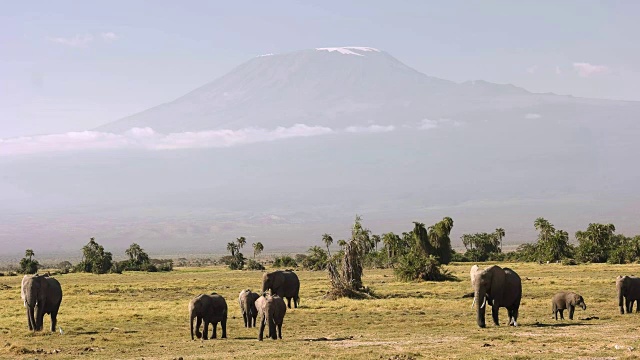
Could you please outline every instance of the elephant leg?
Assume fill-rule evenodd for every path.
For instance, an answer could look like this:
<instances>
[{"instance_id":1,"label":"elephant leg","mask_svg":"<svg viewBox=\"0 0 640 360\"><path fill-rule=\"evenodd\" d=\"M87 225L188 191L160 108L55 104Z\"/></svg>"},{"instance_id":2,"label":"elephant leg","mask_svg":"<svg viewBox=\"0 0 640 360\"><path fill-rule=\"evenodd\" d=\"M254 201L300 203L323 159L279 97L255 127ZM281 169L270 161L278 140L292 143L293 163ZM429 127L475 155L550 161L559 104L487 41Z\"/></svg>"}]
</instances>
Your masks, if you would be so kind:
<instances>
[{"instance_id":1,"label":"elephant leg","mask_svg":"<svg viewBox=\"0 0 640 360\"><path fill-rule=\"evenodd\" d=\"M492 305L492 317L495 325L497 326L501 325L499 323L498 313L499 315L499 307L494 305L493 307Z\"/></svg>"},{"instance_id":2,"label":"elephant leg","mask_svg":"<svg viewBox=\"0 0 640 360\"><path fill-rule=\"evenodd\" d=\"M287 300L288 308L291 309L291 297L287 297Z\"/></svg>"},{"instance_id":3,"label":"elephant leg","mask_svg":"<svg viewBox=\"0 0 640 360\"><path fill-rule=\"evenodd\" d=\"M572 320L573 320L574 310L575 312L575 307L571 306L569 309L569 319Z\"/></svg>"},{"instance_id":4,"label":"elephant leg","mask_svg":"<svg viewBox=\"0 0 640 360\"><path fill-rule=\"evenodd\" d=\"M212 321L213 334L212 339L216 339L217 337L217 329L218 323L219 322L215 321L213 323Z\"/></svg>"},{"instance_id":5,"label":"elephant leg","mask_svg":"<svg viewBox=\"0 0 640 360\"><path fill-rule=\"evenodd\" d=\"M200 327L202 323L202 318L198 316L196 319L196 336L198 339L202 338L203 334L200 331Z\"/></svg>"},{"instance_id":6,"label":"elephant leg","mask_svg":"<svg viewBox=\"0 0 640 360\"><path fill-rule=\"evenodd\" d=\"M259 331L258 334L258 340L261 341L263 340L263 334L265 327L265 319L264 314L261 318Z\"/></svg>"},{"instance_id":7,"label":"elephant leg","mask_svg":"<svg viewBox=\"0 0 640 360\"><path fill-rule=\"evenodd\" d=\"M282 323L281 323L277 325L279 326L277 328L278 332L278 335L279 339L282 339L282 333L281 335L282 327Z\"/></svg>"},{"instance_id":8,"label":"elephant leg","mask_svg":"<svg viewBox=\"0 0 640 360\"><path fill-rule=\"evenodd\" d=\"M564 309L562 309L560 310L561 320L564 320L564 315L563 317Z\"/></svg>"},{"instance_id":9,"label":"elephant leg","mask_svg":"<svg viewBox=\"0 0 640 360\"><path fill-rule=\"evenodd\" d=\"M251 327L249 326L248 325L248 316L244 311L242 314L244 323L244 327Z\"/></svg>"},{"instance_id":10,"label":"elephant leg","mask_svg":"<svg viewBox=\"0 0 640 360\"><path fill-rule=\"evenodd\" d=\"M28 327L30 331L36 330L35 329L35 320L34 316L33 309L26 307L26 310L28 322Z\"/></svg>"},{"instance_id":11,"label":"elephant leg","mask_svg":"<svg viewBox=\"0 0 640 360\"><path fill-rule=\"evenodd\" d=\"M253 327L256 327L256 323L257 315L253 315L252 318L253 323Z\"/></svg>"},{"instance_id":12,"label":"elephant leg","mask_svg":"<svg viewBox=\"0 0 640 360\"><path fill-rule=\"evenodd\" d=\"M221 338L227 338L226 327L226 319L223 319L221 322L222 335Z\"/></svg>"},{"instance_id":13,"label":"elephant leg","mask_svg":"<svg viewBox=\"0 0 640 360\"><path fill-rule=\"evenodd\" d=\"M209 326L209 321L205 319L204 322L203 340L208 340Z\"/></svg>"},{"instance_id":14,"label":"elephant leg","mask_svg":"<svg viewBox=\"0 0 640 360\"><path fill-rule=\"evenodd\" d=\"M55 310L51 312L51 332L55 332L56 331L57 319L57 310Z\"/></svg>"}]
</instances>

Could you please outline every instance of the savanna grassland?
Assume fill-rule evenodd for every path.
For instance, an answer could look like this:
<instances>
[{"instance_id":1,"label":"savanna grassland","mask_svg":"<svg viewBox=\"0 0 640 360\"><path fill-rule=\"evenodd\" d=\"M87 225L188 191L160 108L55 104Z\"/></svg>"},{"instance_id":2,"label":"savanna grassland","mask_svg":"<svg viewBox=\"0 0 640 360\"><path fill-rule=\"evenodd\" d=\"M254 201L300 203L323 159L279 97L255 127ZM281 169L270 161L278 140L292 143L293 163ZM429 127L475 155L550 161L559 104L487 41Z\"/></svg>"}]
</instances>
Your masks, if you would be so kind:
<instances>
[{"instance_id":1,"label":"savanna grassland","mask_svg":"<svg viewBox=\"0 0 640 360\"><path fill-rule=\"evenodd\" d=\"M329 283L326 272L297 271L301 281L301 307L287 311L283 328L283 340L257 342L257 330L244 328L236 297L242 288L260 289L262 273L253 271L232 271L222 267L202 268L181 268L169 273L126 272L122 274L99 275L75 273L55 277L62 283L64 295L58 321L65 334L44 332L35 334L28 331L25 312L20 299L20 277L0 277L0 359L63 359L86 358L111 359L178 359L243 358L308 358L381 359L444 358L476 359L505 357L522 359L597 358L634 358L640 351L638 332L640 314L619 315L614 281L617 274L640 274L640 265L589 265L567 266L552 264L514 263L505 265L517 271L523 280L523 295L518 328L506 327L506 308L500 312L501 327L495 327L487 312L487 329L477 328L472 299L461 297L471 291L468 272L471 264L453 264L446 267L461 281L453 282L398 282L390 270L365 270L363 282L374 289L379 300L327 300L323 298ZM228 339L190 340L187 305L193 296L213 290L224 296L229 306ZM550 299L557 290L576 290L584 296L588 310L576 309L575 320L556 321L552 319ZM45 318L44 328L49 328L49 318Z\"/></svg>"}]
</instances>

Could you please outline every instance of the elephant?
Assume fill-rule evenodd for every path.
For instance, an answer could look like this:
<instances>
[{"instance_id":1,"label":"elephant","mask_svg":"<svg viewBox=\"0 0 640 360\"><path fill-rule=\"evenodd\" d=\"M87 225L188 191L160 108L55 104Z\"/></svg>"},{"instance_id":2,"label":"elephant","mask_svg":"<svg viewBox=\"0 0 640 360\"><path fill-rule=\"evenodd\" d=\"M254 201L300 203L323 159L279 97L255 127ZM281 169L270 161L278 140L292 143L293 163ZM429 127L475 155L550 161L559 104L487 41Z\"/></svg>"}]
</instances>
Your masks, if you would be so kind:
<instances>
[{"instance_id":1,"label":"elephant","mask_svg":"<svg viewBox=\"0 0 640 360\"><path fill-rule=\"evenodd\" d=\"M620 311L621 315L625 313L625 306L627 314L633 312L633 305L634 301L640 301L640 278L633 276L618 276L616 279L616 285L619 304ZM640 312L640 305L636 308L636 312ZM624 299L624 306L623 306L623 297Z\"/></svg>"},{"instance_id":2,"label":"elephant","mask_svg":"<svg viewBox=\"0 0 640 360\"><path fill-rule=\"evenodd\" d=\"M485 307L488 303L492 308L492 315L495 325L499 326L498 314L500 306L507 308L510 326L518 326L517 321L519 308L522 295L522 289L521 280L516 272L508 268L504 268L494 265L482 270L477 269L474 273L474 277L472 283L474 287L474 303L477 313L477 325L482 328L486 327L485 320Z\"/></svg>"},{"instance_id":3,"label":"elephant","mask_svg":"<svg viewBox=\"0 0 640 360\"><path fill-rule=\"evenodd\" d=\"M34 274L36 275L25 275L22 280L21 289L21 297L26 310L29 330L36 331L41 331L43 328L43 319L45 314L50 314L51 318L51 332L55 331L57 323L57 317L62 299L62 289L60 283L54 278L43 275Z\"/></svg>"},{"instance_id":4,"label":"elephant","mask_svg":"<svg viewBox=\"0 0 640 360\"><path fill-rule=\"evenodd\" d=\"M208 339L208 327L211 322L213 329L213 338L217 338L217 325L220 321L222 330L222 338L227 338L226 327L228 309L227 304L224 298L214 292L210 295L206 294L199 295L190 301L189 306L190 323L191 335L191 339L194 340L194 332L193 321L195 317L197 319L196 328L196 337L206 340ZM200 326L203 321L204 323L204 332L200 334Z\"/></svg>"},{"instance_id":5,"label":"elephant","mask_svg":"<svg viewBox=\"0 0 640 360\"><path fill-rule=\"evenodd\" d=\"M266 325L268 325L268 336L275 340L278 338L282 339L282 326L287 307L282 297L274 295L265 294L256 301L256 305L258 309L260 321L260 327L258 335L258 340L263 341L263 333Z\"/></svg>"},{"instance_id":6,"label":"elephant","mask_svg":"<svg viewBox=\"0 0 640 360\"><path fill-rule=\"evenodd\" d=\"M249 289L245 289L240 292L238 301L242 312L245 327L256 327L256 319L258 314L255 303L260 296Z\"/></svg>"},{"instance_id":7,"label":"elephant","mask_svg":"<svg viewBox=\"0 0 640 360\"><path fill-rule=\"evenodd\" d=\"M552 313L555 317L555 320L558 320L558 313L560 313L561 320L564 320L563 311L568 308L569 311L569 319L573 321L573 317L574 311L576 306L580 306L584 310L586 310L586 305L582 296L573 292L561 291L556 294L552 299Z\"/></svg>"},{"instance_id":8,"label":"elephant","mask_svg":"<svg viewBox=\"0 0 640 360\"><path fill-rule=\"evenodd\" d=\"M263 280L262 291L263 293L270 289L272 294L276 294L282 298L286 298L288 303L288 308L291 308L291 299L293 299L295 308L297 308L300 301L299 294L300 283L297 275L291 270L287 270L283 271L279 270L269 273L265 273L263 276Z\"/></svg>"}]
</instances>

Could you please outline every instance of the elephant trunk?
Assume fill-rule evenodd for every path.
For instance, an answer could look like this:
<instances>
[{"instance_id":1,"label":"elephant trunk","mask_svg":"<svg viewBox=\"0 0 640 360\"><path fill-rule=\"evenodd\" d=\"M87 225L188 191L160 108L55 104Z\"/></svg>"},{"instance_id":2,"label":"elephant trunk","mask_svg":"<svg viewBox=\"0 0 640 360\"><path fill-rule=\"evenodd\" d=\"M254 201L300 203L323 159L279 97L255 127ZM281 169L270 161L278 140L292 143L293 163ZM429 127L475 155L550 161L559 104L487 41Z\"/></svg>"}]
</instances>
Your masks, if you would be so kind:
<instances>
[{"instance_id":1,"label":"elephant trunk","mask_svg":"<svg viewBox=\"0 0 640 360\"><path fill-rule=\"evenodd\" d=\"M480 289L476 289L474 296L474 304L476 305L477 319L477 323L479 327L483 328L487 325L485 325L486 295L485 291Z\"/></svg>"},{"instance_id":2,"label":"elephant trunk","mask_svg":"<svg viewBox=\"0 0 640 360\"><path fill-rule=\"evenodd\" d=\"M270 312L267 312L266 317L266 322L268 325L269 336L276 341L277 337L276 326L274 317L273 315L275 314L270 314Z\"/></svg>"},{"instance_id":3,"label":"elephant trunk","mask_svg":"<svg viewBox=\"0 0 640 360\"><path fill-rule=\"evenodd\" d=\"M624 314L624 305L623 296L623 292L621 287L619 287L618 290L618 296L620 312L622 314Z\"/></svg>"}]
</instances>

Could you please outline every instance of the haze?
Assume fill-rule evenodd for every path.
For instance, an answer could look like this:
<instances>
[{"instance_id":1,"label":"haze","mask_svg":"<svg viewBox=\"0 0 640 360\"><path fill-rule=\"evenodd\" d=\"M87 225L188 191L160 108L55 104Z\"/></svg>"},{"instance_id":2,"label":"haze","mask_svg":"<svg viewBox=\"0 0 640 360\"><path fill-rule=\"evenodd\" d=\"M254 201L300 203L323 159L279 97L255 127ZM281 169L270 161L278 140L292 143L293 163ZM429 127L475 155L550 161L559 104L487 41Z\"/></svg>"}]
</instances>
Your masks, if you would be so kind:
<instances>
[{"instance_id":1,"label":"haze","mask_svg":"<svg viewBox=\"0 0 640 360\"><path fill-rule=\"evenodd\" d=\"M151 252L223 252L225 244L239 236L264 243L267 251L298 252L318 242L324 232L345 238L356 213L374 233L408 231L414 221L433 223L448 215L454 219L453 244L464 233L506 228L508 245L534 240L533 220L541 215L571 234L593 222L614 223L619 233L638 234L640 171L637 166L640 105L640 52L635 45L640 5L633 2L489 2L280 2L276 4L189 2L182 4L158 1L151 4L118 2L102 5L72 2L3 4L0 13L0 190L0 245L5 255L18 254L28 247L42 252L75 253L93 236L115 253L135 241Z\"/></svg>"}]
</instances>

